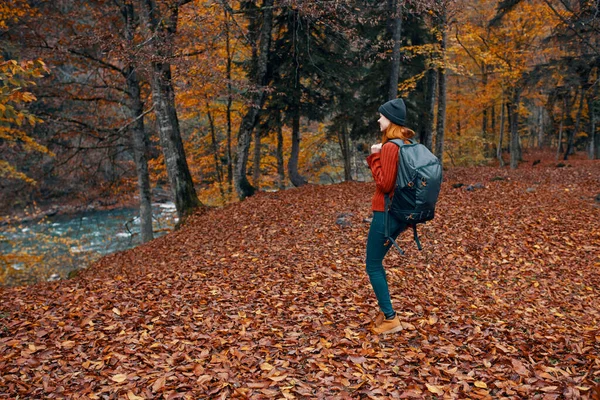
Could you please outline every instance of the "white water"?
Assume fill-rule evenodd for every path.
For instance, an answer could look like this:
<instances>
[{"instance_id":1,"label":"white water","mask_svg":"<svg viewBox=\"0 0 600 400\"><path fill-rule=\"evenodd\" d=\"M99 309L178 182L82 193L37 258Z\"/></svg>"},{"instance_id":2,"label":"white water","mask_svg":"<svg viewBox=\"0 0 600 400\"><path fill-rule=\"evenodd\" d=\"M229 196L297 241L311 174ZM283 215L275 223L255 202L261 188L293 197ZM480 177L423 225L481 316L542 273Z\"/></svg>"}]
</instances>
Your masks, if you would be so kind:
<instances>
[{"instance_id":1,"label":"white water","mask_svg":"<svg viewBox=\"0 0 600 400\"><path fill-rule=\"evenodd\" d=\"M40 261L36 261L35 268L44 271L34 280L47 279L52 273L64 278L69 272L86 266L89 262L99 258L100 256L134 247L140 243L140 222L137 209L118 209L103 211L92 211L71 215L59 215L39 221L18 225L11 225L0 227L0 253L13 262L9 265L16 270L25 270L28 266L19 261L22 254L37 256ZM156 237L163 235L172 229L177 222L176 209L174 203L154 203L153 208L153 227Z\"/></svg>"}]
</instances>

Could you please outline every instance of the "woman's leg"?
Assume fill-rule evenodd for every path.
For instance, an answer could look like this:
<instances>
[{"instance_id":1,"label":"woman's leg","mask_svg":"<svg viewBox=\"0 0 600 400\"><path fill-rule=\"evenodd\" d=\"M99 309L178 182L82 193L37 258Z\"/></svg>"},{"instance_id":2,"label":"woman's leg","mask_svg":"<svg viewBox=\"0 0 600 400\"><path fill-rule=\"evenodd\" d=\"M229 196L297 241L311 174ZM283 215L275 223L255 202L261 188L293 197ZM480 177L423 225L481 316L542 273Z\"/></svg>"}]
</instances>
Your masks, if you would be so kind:
<instances>
[{"instance_id":1,"label":"woman's leg","mask_svg":"<svg viewBox=\"0 0 600 400\"><path fill-rule=\"evenodd\" d=\"M387 280L385 271L383 267L383 260L391 245L387 240L385 236L385 213L381 212L375 211L373 217L370 228L367 241L366 270L377 299L380 308L386 318L392 318L395 314L391 302ZM389 224L390 232L394 232L391 236L395 239L406 227L406 225L389 216L390 219Z\"/></svg>"}]
</instances>

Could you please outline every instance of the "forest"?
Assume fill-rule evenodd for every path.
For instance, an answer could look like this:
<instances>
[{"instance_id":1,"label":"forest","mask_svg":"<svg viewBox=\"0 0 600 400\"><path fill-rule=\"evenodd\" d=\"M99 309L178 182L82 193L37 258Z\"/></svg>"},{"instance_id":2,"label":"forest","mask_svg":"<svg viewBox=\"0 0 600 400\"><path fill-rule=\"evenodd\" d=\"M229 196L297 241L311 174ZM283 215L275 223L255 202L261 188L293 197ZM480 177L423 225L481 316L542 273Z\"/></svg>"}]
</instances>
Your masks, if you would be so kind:
<instances>
[{"instance_id":1,"label":"forest","mask_svg":"<svg viewBox=\"0 0 600 400\"><path fill-rule=\"evenodd\" d=\"M388 99L403 97L408 105L408 122L423 143L449 167L494 163L514 169L523 161L522 149L546 149L562 161L579 152L590 159L600 158L598 69L600 61L598 4L584 1L395 1L240 1L34 1L6 0L0 10L1 69L2 91L0 98L2 198L0 206L4 215L54 204L91 204L134 201L139 204L142 224L147 226L153 193L162 190L170 193L182 218L197 207L223 205L252 195L257 190L271 190L304 184L362 180L369 175L363 160L371 143L378 141L377 107ZM147 241L152 232L141 229Z\"/></svg>"},{"instance_id":2,"label":"forest","mask_svg":"<svg viewBox=\"0 0 600 400\"><path fill-rule=\"evenodd\" d=\"M2 0L0 8L0 398L173 399L573 399L600 400L600 2L592 0L314 0ZM434 219L419 227L422 251L408 232L397 239L405 254L391 250L383 263L400 330L388 335L372 332L379 310L364 263L376 186L366 160L373 145L381 141L379 106L399 97L406 103L406 124L443 165L443 180ZM69 236L89 229L90 240Z\"/></svg>"}]
</instances>

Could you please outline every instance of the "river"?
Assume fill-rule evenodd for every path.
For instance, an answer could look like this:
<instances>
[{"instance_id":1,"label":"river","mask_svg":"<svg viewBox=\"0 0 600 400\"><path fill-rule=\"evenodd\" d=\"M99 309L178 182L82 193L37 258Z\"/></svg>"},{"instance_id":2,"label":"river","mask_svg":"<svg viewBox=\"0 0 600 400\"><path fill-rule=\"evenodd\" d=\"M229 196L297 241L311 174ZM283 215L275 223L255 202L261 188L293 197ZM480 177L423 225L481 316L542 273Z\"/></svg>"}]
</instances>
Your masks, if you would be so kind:
<instances>
[{"instance_id":1,"label":"river","mask_svg":"<svg viewBox=\"0 0 600 400\"><path fill-rule=\"evenodd\" d=\"M15 285L30 284L46 280L66 279L76 271L85 267L102 256L111 253L128 249L140 244L140 226L137 209L125 208L110 210L81 212L76 214L58 215L31 222L0 227L0 285ZM153 208L153 228L156 238L171 231L178 222L174 203L154 203Z\"/></svg>"}]
</instances>

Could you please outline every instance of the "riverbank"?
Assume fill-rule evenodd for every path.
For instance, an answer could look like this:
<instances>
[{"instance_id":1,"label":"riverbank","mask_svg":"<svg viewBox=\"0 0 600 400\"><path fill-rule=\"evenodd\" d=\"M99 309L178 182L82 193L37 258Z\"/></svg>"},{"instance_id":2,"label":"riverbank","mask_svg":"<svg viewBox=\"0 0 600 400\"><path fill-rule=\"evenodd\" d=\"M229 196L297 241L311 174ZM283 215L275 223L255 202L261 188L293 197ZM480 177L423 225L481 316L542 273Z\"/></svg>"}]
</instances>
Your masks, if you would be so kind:
<instances>
[{"instance_id":1,"label":"riverbank","mask_svg":"<svg viewBox=\"0 0 600 400\"><path fill-rule=\"evenodd\" d=\"M88 208L81 212L60 213L29 221L3 225L0 230L0 285L20 285L36 283L42 281L68 278L104 255L128 249L140 244L140 222L138 216L139 212L137 208L121 208L115 205L98 210ZM153 229L155 237L162 236L172 230L178 221L174 203L152 203L153 221Z\"/></svg>"},{"instance_id":2,"label":"riverbank","mask_svg":"<svg viewBox=\"0 0 600 400\"><path fill-rule=\"evenodd\" d=\"M15 224L35 222L46 217L51 217L59 215L70 215L93 211L108 211L116 209L131 208L135 208L139 206L139 197L136 191L132 193L121 193L117 196L106 196L88 201L83 201L79 199L56 199L44 203L40 203L24 208L17 208L0 210L0 227L9 224ZM170 193L161 188L155 188L152 192L152 199L153 203L167 203L171 201Z\"/></svg>"}]
</instances>

